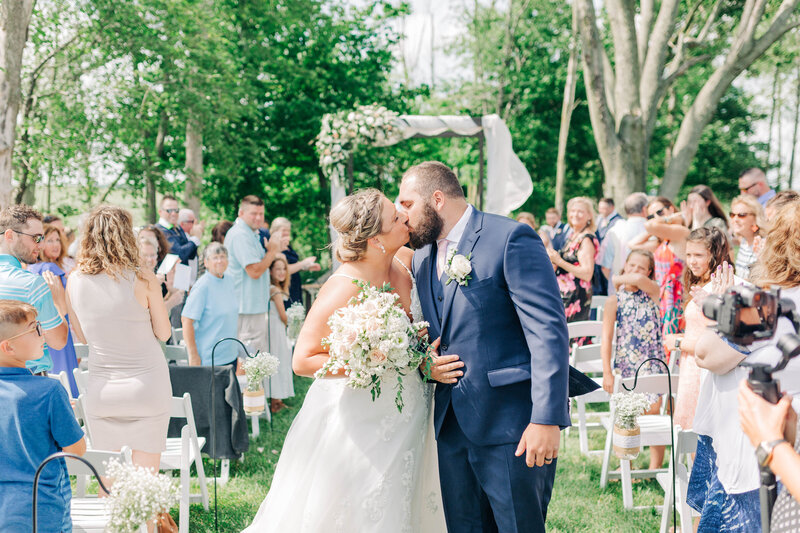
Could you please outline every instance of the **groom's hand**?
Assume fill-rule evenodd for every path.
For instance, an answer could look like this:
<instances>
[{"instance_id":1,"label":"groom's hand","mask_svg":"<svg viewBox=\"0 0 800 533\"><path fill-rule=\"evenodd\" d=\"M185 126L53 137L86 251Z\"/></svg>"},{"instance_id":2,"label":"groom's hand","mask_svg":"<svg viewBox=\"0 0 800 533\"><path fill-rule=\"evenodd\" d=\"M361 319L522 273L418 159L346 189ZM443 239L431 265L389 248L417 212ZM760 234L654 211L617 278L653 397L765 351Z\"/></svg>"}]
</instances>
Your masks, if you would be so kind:
<instances>
[{"instance_id":1,"label":"groom's hand","mask_svg":"<svg viewBox=\"0 0 800 533\"><path fill-rule=\"evenodd\" d=\"M451 354L442 356L438 356L438 351L441 340L440 336L431 343L430 347L432 358L432 362L430 370L430 379L441 383L454 384L463 374L462 369L464 365L457 354Z\"/></svg>"},{"instance_id":2,"label":"groom's hand","mask_svg":"<svg viewBox=\"0 0 800 533\"><path fill-rule=\"evenodd\" d=\"M560 430L559 426L553 425L544 425L531 423L526 428L523 433L515 454L518 457L525 453L527 466L531 467L549 464L557 457L560 441Z\"/></svg>"}]
</instances>

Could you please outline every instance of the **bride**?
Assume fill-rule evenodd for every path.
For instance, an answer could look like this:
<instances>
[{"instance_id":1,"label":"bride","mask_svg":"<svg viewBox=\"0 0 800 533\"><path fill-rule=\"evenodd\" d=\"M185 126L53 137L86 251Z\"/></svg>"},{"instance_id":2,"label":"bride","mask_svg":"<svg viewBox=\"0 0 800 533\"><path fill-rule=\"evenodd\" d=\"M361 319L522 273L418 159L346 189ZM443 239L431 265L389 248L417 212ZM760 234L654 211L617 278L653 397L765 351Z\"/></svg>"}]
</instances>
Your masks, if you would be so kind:
<instances>
[{"instance_id":1,"label":"bride","mask_svg":"<svg viewBox=\"0 0 800 533\"><path fill-rule=\"evenodd\" d=\"M314 533L319 532L442 533L446 531L442 506L431 414L432 384L424 383L416 369L410 369L404 379L404 409L398 413L390 380L385 380L383 393L373 402L369 390L348 388L342 376L329 374L313 383L287 435L270 489L254 520L244 533ZM298 375L313 377L329 357L321 341L330 334L327 319L360 291L354 280L361 280L379 288L388 282L399 296L399 302L414 321L423 320L410 267L412 251L404 247L409 237L407 217L377 190L367 189L344 198L331 211L330 222L339 235L334 252L342 265L322 287L299 336L293 358L293 369ZM452 377L440 365L433 368L433 378L445 380Z\"/></svg>"}]
</instances>

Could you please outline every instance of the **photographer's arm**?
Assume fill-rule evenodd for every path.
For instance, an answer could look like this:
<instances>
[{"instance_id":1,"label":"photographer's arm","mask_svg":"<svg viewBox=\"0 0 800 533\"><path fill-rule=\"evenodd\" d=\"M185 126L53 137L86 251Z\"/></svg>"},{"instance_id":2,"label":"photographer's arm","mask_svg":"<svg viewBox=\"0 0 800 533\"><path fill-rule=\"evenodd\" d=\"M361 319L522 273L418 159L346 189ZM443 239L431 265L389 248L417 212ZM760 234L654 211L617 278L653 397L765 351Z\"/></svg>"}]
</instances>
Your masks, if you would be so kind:
<instances>
[{"instance_id":1,"label":"photographer's arm","mask_svg":"<svg viewBox=\"0 0 800 533\"><path fill-rule=\"evenodd\" d=\"M701 335L695 346L695 355L697 365L719 375L726 374L732 370L745 358L745 354L738 351L733 348L722 339L713 330L708 330Z\"/></svg>"}]
</instances>

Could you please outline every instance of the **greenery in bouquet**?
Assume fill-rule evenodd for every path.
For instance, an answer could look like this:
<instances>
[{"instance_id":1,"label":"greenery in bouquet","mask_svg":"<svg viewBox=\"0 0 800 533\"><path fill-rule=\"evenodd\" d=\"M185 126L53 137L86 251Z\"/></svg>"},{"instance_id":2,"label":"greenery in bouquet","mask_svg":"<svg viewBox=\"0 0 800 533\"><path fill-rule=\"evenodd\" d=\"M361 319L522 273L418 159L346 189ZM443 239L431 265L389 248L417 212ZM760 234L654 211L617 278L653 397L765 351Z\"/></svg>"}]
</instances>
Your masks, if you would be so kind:
<instances>
[{"instance_id":1,"label":"greenery in bouquet","mask_svg":"<svg viewBox=\"0 0 800 533\"><path fill-rule=\"evenodd\" d=\"M631 392L613 393L611 400L614 406L615 412L615 425L623 429L634 429L636 426L636 419L648 409L651 403L645 394Z\"/></svg>"},{"instance_id":2,"label":"greenery in bouquet","mask_svg":"<svg viewBox=\"0 0 800 533\"><path fill-rule=\"evenodd\" d=\"M107 475L112 481L111 492L104 502L109 515L108 531L115 533L135 533L141 525L154 518L161 513L167 511L179 501L180 494L177 486L170 477L146 468L129 464L124 464L116 460L110 460L107 469Z\"/></svg>"},{"instance_id":3,"label":"greenery in bouquet","mask_svg":"<svg viewBox=\"0 0 800 533\"><path fill-rule=\"evenodd\" d=\"M354 281L360 288L359 294L350 300L347 306L336 311L327 321L332 333L322 341L329 351L329 359L315 375L318 379L328 373L335 374L343 372L352 388L370 389L373 401L380 396L383 377L396 376L396 392L395 403L400 412L403 408L403 377L410 371L415 371L424 363L423 368L427 374L432 358L427 337L421 333L428 327L428 322L412 322L398 302L398 295L394 293L388 283L379 288L359 281Z\"/></svg>"},{"instance_id":4,"label":"greenery in bouquet","mask_svg":"<svg viewBox=\"0 0 800 533\"><path fill-rule=\"evenodd\" d=\"M243 368L247 379L247 390L251 392L255 392L261 389L263 380L273 375L277 372L279 366L279 362L278 358L268 353L264 352L247 358L243 364Z\"/></svg>"},{"instance_id":5,"label":"greenery in bouquet","mask_svg":"<svg viewBox=\"0 0 800 533\"><path fill-rule=\"evenodd\" d=\"M305 319L306 313L305 309L302 304L298 302L294 302L286 312L287 314L287 336L291 339L297 339Z\"/></svg>"}]
</instances>

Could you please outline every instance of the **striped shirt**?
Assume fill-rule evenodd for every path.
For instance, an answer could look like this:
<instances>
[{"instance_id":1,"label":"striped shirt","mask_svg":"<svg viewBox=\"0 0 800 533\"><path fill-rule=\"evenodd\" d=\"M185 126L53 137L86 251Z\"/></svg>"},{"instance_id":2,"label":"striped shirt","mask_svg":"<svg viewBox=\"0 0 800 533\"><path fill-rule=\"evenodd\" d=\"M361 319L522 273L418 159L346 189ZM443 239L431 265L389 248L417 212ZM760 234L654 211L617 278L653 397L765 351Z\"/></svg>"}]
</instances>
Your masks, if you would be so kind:
<instances>
[{"instance_id":1,"label":"striped shirt","mask_svg":"<svg viewBox=\"0 0 800 533\"><path fill-rule=\"evenodd\" d=\"M50 330L61 325L63 320L56 308L49 288L42 277L21 268L21 262L14 256L0 254L0 299L18 300L29 304L37 309L37 319L41 324L43 330ZM25 362L26 366L34 373L51 370L53 365L46 344L42 358Z\"/></svg>"},{"instance_id":2,"label":"striped shirt","mask_svg":"<svg viewBox=\"0 0 800 533\"><path fill-rule=\"evenodd\" d=\"M744 279L749 279L749 271L753 264L757 261L758 257L751 246L743 239L739 247L735 262L735 270L736 274Z\"/></svg>"}]
</instances>

